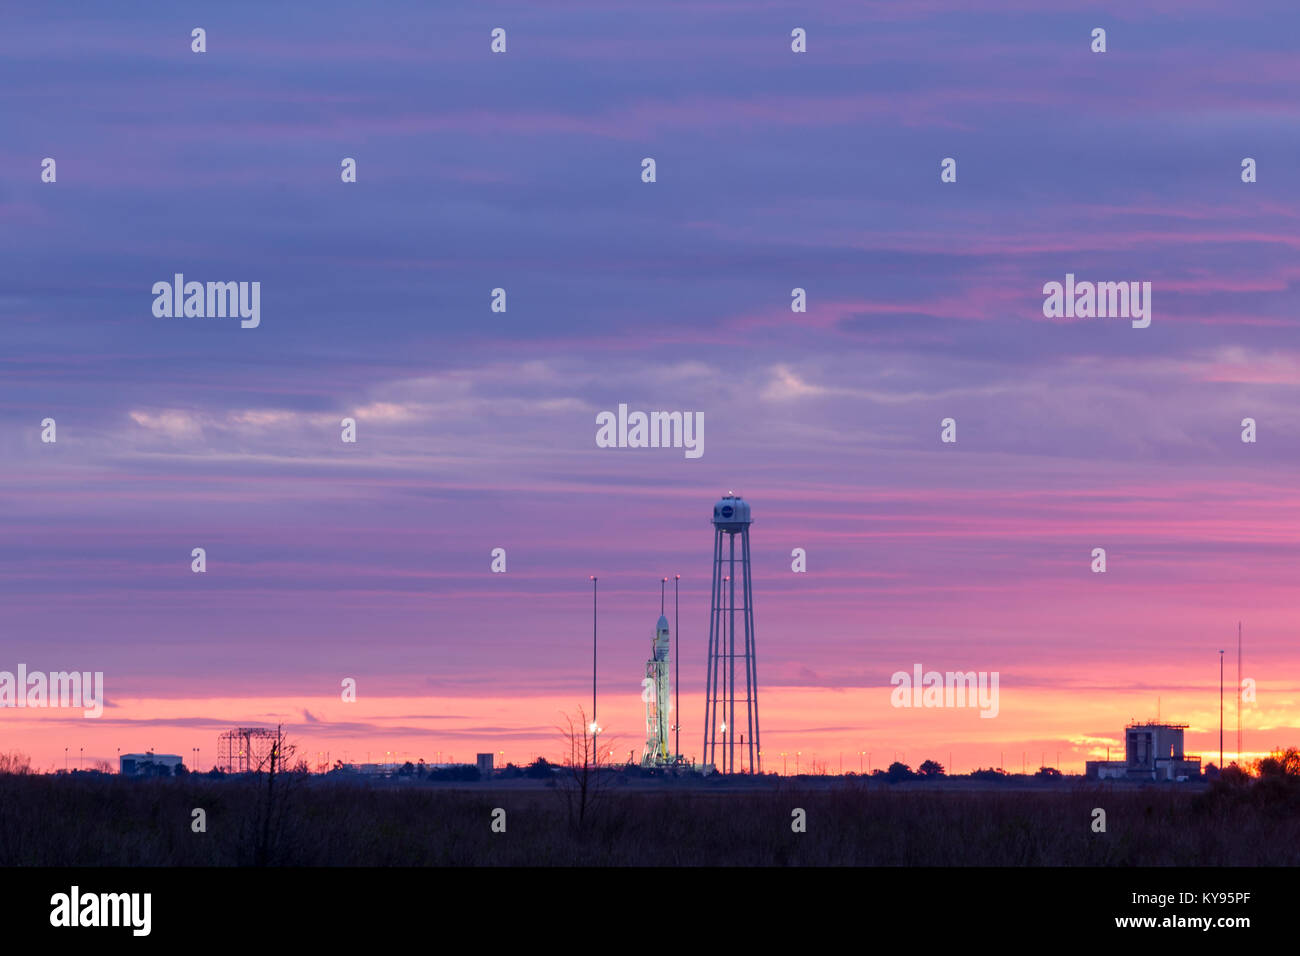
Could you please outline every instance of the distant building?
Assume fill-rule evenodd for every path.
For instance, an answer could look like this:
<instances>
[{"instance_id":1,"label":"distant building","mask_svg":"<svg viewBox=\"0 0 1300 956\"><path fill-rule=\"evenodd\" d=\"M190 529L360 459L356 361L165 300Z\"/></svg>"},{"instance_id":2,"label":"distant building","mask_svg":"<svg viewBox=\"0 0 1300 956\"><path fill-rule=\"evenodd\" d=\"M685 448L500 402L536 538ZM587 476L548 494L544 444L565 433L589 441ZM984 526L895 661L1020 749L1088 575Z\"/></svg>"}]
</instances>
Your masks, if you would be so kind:
<instances>
[{"instance_id":1,"label":"distant building","mask_svg":"<svg viewBox=\"0 0 1300 956\"><path fill-rule=\"evenodd\" d=\"M493 753L479 753L477 756L477 766L481 779L487 780L492 778L493 771L494 757Z\"/></svg>"},{"instance_id":2,"label":"distant building","mask_svg":"<svg viewBox=\"0 0 1300 956\"><path fill-rule=\"evenodd\" d=\"M380 763L344 763L340 760L334 769L340 772L351 773L374 777L399 777L409 775L413 777L419 772L419 765L407 761ZM438 770L465 769L473 765L461 764L430 764L426 763L422 766L427 773ZM406 770L408 763L412 769Z\"/></svg>"},{"instance_id":3,"label":"distant building","mask_svg":"<svg viewBox=\"0 0 1300 956\"><path fill-rule=\"evenodd\" d=\"M183 765L183 758L177 755L165 754L156 754L149 752L142 754L124 754L120 756L119 773L124 776L142 777L171 776L176 774Z\"/></svg>"},{"instance_id":4,"label":"distant building","mask_svg":"<svg viewBox=\"0 0 1300 956\"><path fill-rule=\"evenodd\" d=\"M1125 729L1125 759L1121 761L1086 761L1085 776L1094 779L1107 779L1169 781L1199 779L1201 775L1200 756L1188 756L1184 751L1184 732L1188 725L1153 722L1132 723Z\"/></svg>"}]
</instances>

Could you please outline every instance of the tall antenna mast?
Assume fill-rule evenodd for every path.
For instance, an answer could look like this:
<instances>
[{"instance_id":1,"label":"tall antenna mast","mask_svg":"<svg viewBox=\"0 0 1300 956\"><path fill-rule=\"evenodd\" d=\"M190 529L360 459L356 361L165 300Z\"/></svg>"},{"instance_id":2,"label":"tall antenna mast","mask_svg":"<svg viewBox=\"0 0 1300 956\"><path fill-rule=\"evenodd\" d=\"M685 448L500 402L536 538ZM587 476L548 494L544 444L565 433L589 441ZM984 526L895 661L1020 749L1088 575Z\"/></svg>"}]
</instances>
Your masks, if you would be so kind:
<instances>
[{"instance_id":1,"label":"tall antenna mast","mask_svg":"<svg viewBox=\"0 0 1300 956\"><path fill-rule=\"evenodd\" d=\"M664 577L661 581L661 617L664 613L664 594L666 585L667 577Z\"/></svg>"},{"instance_id":2,"label":"tall antenna mast","mask_svg":"<svg viewBox=\"0 0 1300 956\"><path fill-rule=\"evenodd\" d=\"M1238 632L1237 679L1236 691L1237 741L1237 760L1240 764L1242 745L1241 726L1242 664L1242 626L1239 620Z\"/></svg>"},{"instance_id":3,"label":"tall antenna mast","mask_svg":"<svg viewBox=\"0 0 1300 956\"><path fill-rule=\"evenodd\" d=\"M1224 650L1220 648L1220 710L1219 733L1219 756L1220 756L1218 769L1221 775L1223 768L1223 690Z\"/></svg>"}]
</instances>

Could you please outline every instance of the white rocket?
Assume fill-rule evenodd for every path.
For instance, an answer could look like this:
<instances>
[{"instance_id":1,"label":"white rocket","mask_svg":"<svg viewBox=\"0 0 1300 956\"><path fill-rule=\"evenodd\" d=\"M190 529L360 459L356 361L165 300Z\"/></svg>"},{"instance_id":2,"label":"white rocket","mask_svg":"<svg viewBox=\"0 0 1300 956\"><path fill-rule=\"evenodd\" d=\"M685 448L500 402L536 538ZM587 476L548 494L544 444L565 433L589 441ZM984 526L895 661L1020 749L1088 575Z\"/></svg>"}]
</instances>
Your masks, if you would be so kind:
<instances>
[{"instance_id":1,"label":"white rocket","mask_svg":"<svg viewBox=\"0 0 1300 956\"><path fill-rule=\"evenodd\" d=\"M661 766L671 763L669 736L671 703L670 686L670 637L669 622L662 613L657 623L652 645L652 654L646 664L645 675L642 684L642 698L646 705L646 718L647 738L641 761L643 767Z\"/></svg>"}]
</instances>

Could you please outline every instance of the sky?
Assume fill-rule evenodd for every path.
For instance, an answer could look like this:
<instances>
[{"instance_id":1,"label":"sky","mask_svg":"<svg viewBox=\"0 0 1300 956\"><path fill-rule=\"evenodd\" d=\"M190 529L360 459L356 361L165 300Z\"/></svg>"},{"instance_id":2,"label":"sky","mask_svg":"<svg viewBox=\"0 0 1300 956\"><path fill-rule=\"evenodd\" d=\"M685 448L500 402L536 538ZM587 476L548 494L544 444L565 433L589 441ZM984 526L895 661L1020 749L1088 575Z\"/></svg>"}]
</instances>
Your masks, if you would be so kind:
<instances>
[{"instance_id":1,"label":"sky","mask_svg":"<svg viewBox=\"0 0 1300 956\"><path fill-rule=\"evenodd\" d=\"M641 685L665 576L680 574L682 753L701 753L713 501L732 490L750 501L763 767L848 769L934 759L954 769L1051 765L1072 771L1121 747L1127 722L1159 716L1188 724L1188 750L1218 763L1218 650L1227 650L1227 759L1235 754L1236 629L1257 698L1241 706L1245 758L1300 742L1300 646L1296 643L1300 440L1300 135L1300 9L1288 0L1253 3L898 0L863 3L427 3L232 3L27 5L7 12L0 57L0 671L103 671L107 706L98 720L71 709L0 709L0 746L51 770L154 748L211 766L222 730L280 724L310 761L556 757L567 749L557 725L591 705L591 574L600 576L598 718L613 751L639 753L645 736ZM619 407L703 412L705 452L596 446L596 414ZM1043 285L1066 278L1151 283L1152 321L1043 318ZM179 273L188 280L261 282L261 322L154 316L152 286ZM890 676L924 669L999 672L999 712L892 707ZM942 159L956 159L957 182L940 182ZM507 572L491 572L492 549L506 549ZM341 441L341 419L357 421L357 442ZM492 289L507 290L507 311L491 311ZM807 53L792 52L792 29L806 30Z\"/></svg>"}]
</instances>

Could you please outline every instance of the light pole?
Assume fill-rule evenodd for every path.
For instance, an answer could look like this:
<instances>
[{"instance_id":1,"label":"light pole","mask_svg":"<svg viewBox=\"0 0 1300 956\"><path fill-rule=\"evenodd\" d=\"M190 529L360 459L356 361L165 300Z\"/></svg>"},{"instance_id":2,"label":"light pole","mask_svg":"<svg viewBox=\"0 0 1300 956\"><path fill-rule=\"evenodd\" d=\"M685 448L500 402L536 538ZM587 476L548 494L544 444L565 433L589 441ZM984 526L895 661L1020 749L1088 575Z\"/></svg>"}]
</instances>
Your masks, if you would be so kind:
<instances>
[{"instance_id":1,"label":"light pole","mask_svg":"<svg viewBox=\"0 0 1300 956\"><path fill-rule=\"evenodd\" d=\"M783 770L782 772L783 776L787 774L787 762L786 760L787 756L787 752L780 752L783 759Z\"/></svg>"},{"instance_id":2,"label":"light pole","mask_svg":"<svg viewBox=\"0 0 1300 956\"><path fill-rule=\"evenodd\" d=\"M674 709L675 713L675 734L674 755L675 759L680 757L681 752L680 747L680 644L679 616L679 585L681 574L676 574L674 579L675 609L674 625L675 659L675 673L674 677L675 695Z\"/></svg>"},{"instance_id":3,"label":"light pole","mask_svg":"<svg viewBox=\"0 0 1300 956\"><path fill-rule=\"evenodd\" d=\"M591 728L592 740L592 755L594 763L598 763L597 741L596 736L598 727L597 722L597 592L597 577L593 575L589 577L593 586L593 698Z\"/></svg>"}]
</instances>

